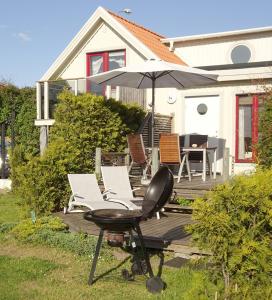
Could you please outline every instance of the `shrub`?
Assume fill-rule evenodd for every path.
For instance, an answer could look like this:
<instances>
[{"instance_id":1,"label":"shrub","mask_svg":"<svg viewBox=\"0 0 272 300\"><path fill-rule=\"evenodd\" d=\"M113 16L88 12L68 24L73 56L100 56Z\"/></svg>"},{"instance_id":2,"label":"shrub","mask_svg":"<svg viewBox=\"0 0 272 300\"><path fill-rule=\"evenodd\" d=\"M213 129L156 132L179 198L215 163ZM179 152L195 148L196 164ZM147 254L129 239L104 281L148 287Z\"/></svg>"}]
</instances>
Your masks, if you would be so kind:
<instances>
[{"instance_id":1,"label":"shrub","mask_svg":"<svg viewBox=\"0 0 272 300\"><path fill-rule=\"evenodd\" d=\"M265 167L272 167L272 90L267 90L266 96L264 98L263 106L263 110L260 114L259 123L259 139L257 147L257 156L259 164Z\"/></svg>"},{"instance_id":2,"label":"shrub","mask_svg":"<svg viewBox=\"0 0 272 300\"><path fill-rule=\"evenodd\" d=\"M71 233L60 231L58 232L46 229L42 229L29 236L25 241L29 243L45 245L58 248L67 251L83 256L93 255L94 254L97 241L97 237L91 236L81 233ZM106 255L109 256L109 254Z\"/></svg>"},{"instance_id":3,"label":"shrub","mask_svg":"<svg viewBox=\"0 0 272 300\"><path fill-rule=\"evenodd\" d=\"M192 200L184 198L185 197L178 197L176 201L177 201L177 203L181 206L192 206L190 205L194 202Z\"/></svg>"},{"instance_id":4,"label":"shrub","mask_svg":"<svg viewBox=\"0 0 272 300\"><path fill-rule=\"evenodd\" d=\"M126 105L114 100L115 99L110 99L105 102L106 106L112 111L118 114L124 124L129 128L129 132L128 133L132 131L133 132L137 131L138 129L141 125L145 115L145 113L143 109L137 105L129 104Z\"/></svg>"},{"instance_id":5,"label":"shrub","mask_svg":"<svg viewBox=\"0 0 272 300\"><path fill-rule=\"evenodd\" d=\"M126 135L134 129L135 123L139 124L143 116L143 111L139 108L133 108L129 107L125 110L125 106L112 100L109 101L100 96L96 96L91 94L87 94L80 96L75 96L67 91L65 91L59 95L59 103L55 111L55 123L50 132L50 141L47 149L41 157L26 157L18 147L14 153L14 159L12 177L14 181L14 189L19 196L24 199L24 204L27 209L32 209L38 214L47 214L53 211L57 211L64 207L67 203L71 192L69 186L67 178L67 173L90 173L94 172L95 159L95 148L100 146L105 152L114 151L118 152L124 150L126 143ZM126 111L130 114L133 110L137 112L134 117L133 125L124 123L126 119ZM122 117L116 112L120 106ZM16 164L16 160L23 163Z\"/></svg>"},{"instance_id":6,"label":"shrub","mask_svg":"<svg viewBox=\"0 0 272 300\"><path fill-rule=\"evenodd\" d=\"M11 234L17 239L21 241L25 241L31 236L43 230L58 231L62 231L67 229L67 225L64 224L60 218L56 217L41 217L43 218L39 218L33 223L31 219L27 219L22 221L15 226L11 231Z\"/></svg>"},{"instance_id":7,"label":"shrub","mask_svg":"<svg viewBox=\"0 0 272 300\"><path fill-rule=\"evenodd\" d=\"M91 236L81 233L69 233L67 225L64 224L60 218L56 217L42 217L38 219L33 223L31 219L24 220L19 223L15 224L3 224L0 227L0 233L8 233L12 236L17 240L21 242L28 243L45 245L58 248L74 253L78 255L89 255L94 253L97 241L97 237Z\"/></svg>"},{"instance_id":8,"label":"shrub","mask_svg":"<svg viewBox=\"0 0 272 300\"><path fill-rule=\"evenodd\" d=\"M0 233L6 233L12 230L18 223L4 223L0 224Z\"/></svg>"},{"instance_id":9,"label":"shrub","mask_svg":"<svg viewBox=\"0 0 272 300\"><path fill-rule=\"evenodd\" d=\"M253 292L256 286L271 286L272 264L272 188L271 182L272 174L272 170L268 170L264 171L258 170L256 174L247 177L243 176L236 177L230 182L216 187L213 191L208 194L206 199L197 199L193 205L193 218L196 223L190 226L189 230L193 233L193 238L198 246L212 252L211 260L214 265L216 270L224 277L226 292L231 290L236 283L240 288L241 293Z\"/></svg>"}]
</instances>

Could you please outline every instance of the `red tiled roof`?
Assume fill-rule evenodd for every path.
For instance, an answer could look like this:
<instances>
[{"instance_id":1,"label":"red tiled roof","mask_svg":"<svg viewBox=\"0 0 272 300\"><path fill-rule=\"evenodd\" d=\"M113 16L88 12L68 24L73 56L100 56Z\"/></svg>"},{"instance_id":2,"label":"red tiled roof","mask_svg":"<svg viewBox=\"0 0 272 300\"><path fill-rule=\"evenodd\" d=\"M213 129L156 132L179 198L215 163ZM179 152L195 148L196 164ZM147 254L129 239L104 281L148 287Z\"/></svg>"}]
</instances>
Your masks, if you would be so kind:
<instances>
[{"instance_id":1,"label":"red tiled roof","mask_svg":"<svg viewBox=\"0 0 272 300\"><path fill-rule=\"evenodd\" d=\"M158 34L142 26L132 22L110 11L108 11L115 19L123 25L137 38L155 54L161 59L169 62L183 65L187 65L185 62L176 55L173 52L169 51L168 47L161 43L161 39L165 37L163 36Z\"/></svg>"}]
</instances>

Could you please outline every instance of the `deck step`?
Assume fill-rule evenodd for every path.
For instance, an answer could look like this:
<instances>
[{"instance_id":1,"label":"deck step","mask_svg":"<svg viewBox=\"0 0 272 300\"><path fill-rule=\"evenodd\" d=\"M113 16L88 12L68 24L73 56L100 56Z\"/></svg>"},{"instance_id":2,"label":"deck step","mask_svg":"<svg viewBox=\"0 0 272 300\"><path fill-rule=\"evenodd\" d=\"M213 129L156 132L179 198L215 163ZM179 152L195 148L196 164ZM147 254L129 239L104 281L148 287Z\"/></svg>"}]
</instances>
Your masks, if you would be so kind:
<instances>
[{"instance_id":1,"label":"deck step","mask_svg":"<svg viewBox=\"0 0 272 300\"><path fill-rule=\"evenodd\" d=\"M191 213L193 209L191 206L182 206L178 204L168 203L164 206L164 209L167 211L176 212Z\"/></svg>"},{"instance_id":2,"label":"deck step","mask_svg":"<svg viewBox=\"0 0 272 300\"><path fill-rule=\"evenodd\" d=\"M188 189L184 189L176 188L174 185L174 191L176 192L177 196L177 197L181 197L189 200L193 200L197 198L202 197L207 193L207 190L198 190ZM139 190L135 191L136 196L144 196L146 189L146 187L141 185L133 185L133 188L139 188Z\"/></svg>"}]
</instances>

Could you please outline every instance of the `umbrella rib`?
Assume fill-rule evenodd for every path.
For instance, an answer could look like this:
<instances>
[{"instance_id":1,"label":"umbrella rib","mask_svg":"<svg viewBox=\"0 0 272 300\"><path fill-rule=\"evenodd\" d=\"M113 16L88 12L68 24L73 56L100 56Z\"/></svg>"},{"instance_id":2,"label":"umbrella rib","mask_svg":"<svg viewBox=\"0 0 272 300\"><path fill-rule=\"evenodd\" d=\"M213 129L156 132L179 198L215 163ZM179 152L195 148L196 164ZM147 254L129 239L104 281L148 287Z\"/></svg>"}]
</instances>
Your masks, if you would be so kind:
<instances>
[{"instance_id":1,"label":"umbrella rib","mask_svg":"<svg viewBox=\"0 0 272 300\"><path fill-rule=\"evenodd\" d=\"M141 73L138 73L142 75L142 77L137 87L137 89L139 89L145 77L149 77L145 75L147 74L143 73L139 72Z\"/></svg>"},{"instance_id":2,"label":"umbrella rib","mask_svg":"<svg viewBox=\"0 0 272 300\"><path fill-rule=\"evenodd\" d=\"M110 78L100 82L97 84L102 84L108 82L106 81L112 80L126 73L124 72L122 73L121 73Z\"/></svg>"},{"instance_id":3,"label":"umbrella rib","mask_svg":"<svg viewBox=\"0 0 272 300\"><path fill-rule=\"evenodd\" d=\"M168 75L172 72L174 71L164 71L155 78L157 79L166 75Z\"/></svg>"},{"instance_id":4,"label":"umbrella rib","mask_svg":"<svg viewBox=\"0 0 272 300\"><path fill-rule=\"evenodd\" d=\"M169 73L168 75L172 78L184 88L185 88L185 86L173 76Z\"/></svg>"},{"instance_id":5,"label":"umbrella rib","mask_svg":"<svg viewBox=\"0 0 272 300\"><path fill-rule=\"evenodd\" d=\"M145 77L149 77L147 78L152 79L152 77L150 73L148 72L144 73L142 72L138 72Z\"/></svg>"}]
</instances>

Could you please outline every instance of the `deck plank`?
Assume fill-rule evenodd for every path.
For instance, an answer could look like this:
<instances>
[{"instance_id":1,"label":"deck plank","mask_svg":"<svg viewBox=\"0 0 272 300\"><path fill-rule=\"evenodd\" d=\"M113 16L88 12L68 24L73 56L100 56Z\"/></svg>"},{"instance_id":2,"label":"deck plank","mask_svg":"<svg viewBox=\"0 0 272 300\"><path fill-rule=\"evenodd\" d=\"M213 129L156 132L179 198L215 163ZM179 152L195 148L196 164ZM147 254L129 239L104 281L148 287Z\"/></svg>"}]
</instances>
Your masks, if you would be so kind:
<instances>
[{"instance_id":1,"label":"deck plank","mask_svg":"<svg viewBox=\"0 0 272 300\"><path fill-rule=\"evenodd\" d=\"M185 247L187 250L185 251L190 251L190 249L194 249L194 253L197 249L191 246L191 236L185 231L184 227L187 225L192 223L191 215L178 213L164 213L158 221L155 217L146 221L141 222L140 225L144 238L146 245L150 247L167 249L172 247L174 249L178 249L179 246ZM81 232L93 235L98 236L99 232L99 228L93 223L83 219L83 213L71 213L66 215L61 212L55 214L62 219L69 227L71 231L76 232Z\"/></svg>"}]
</instances>

